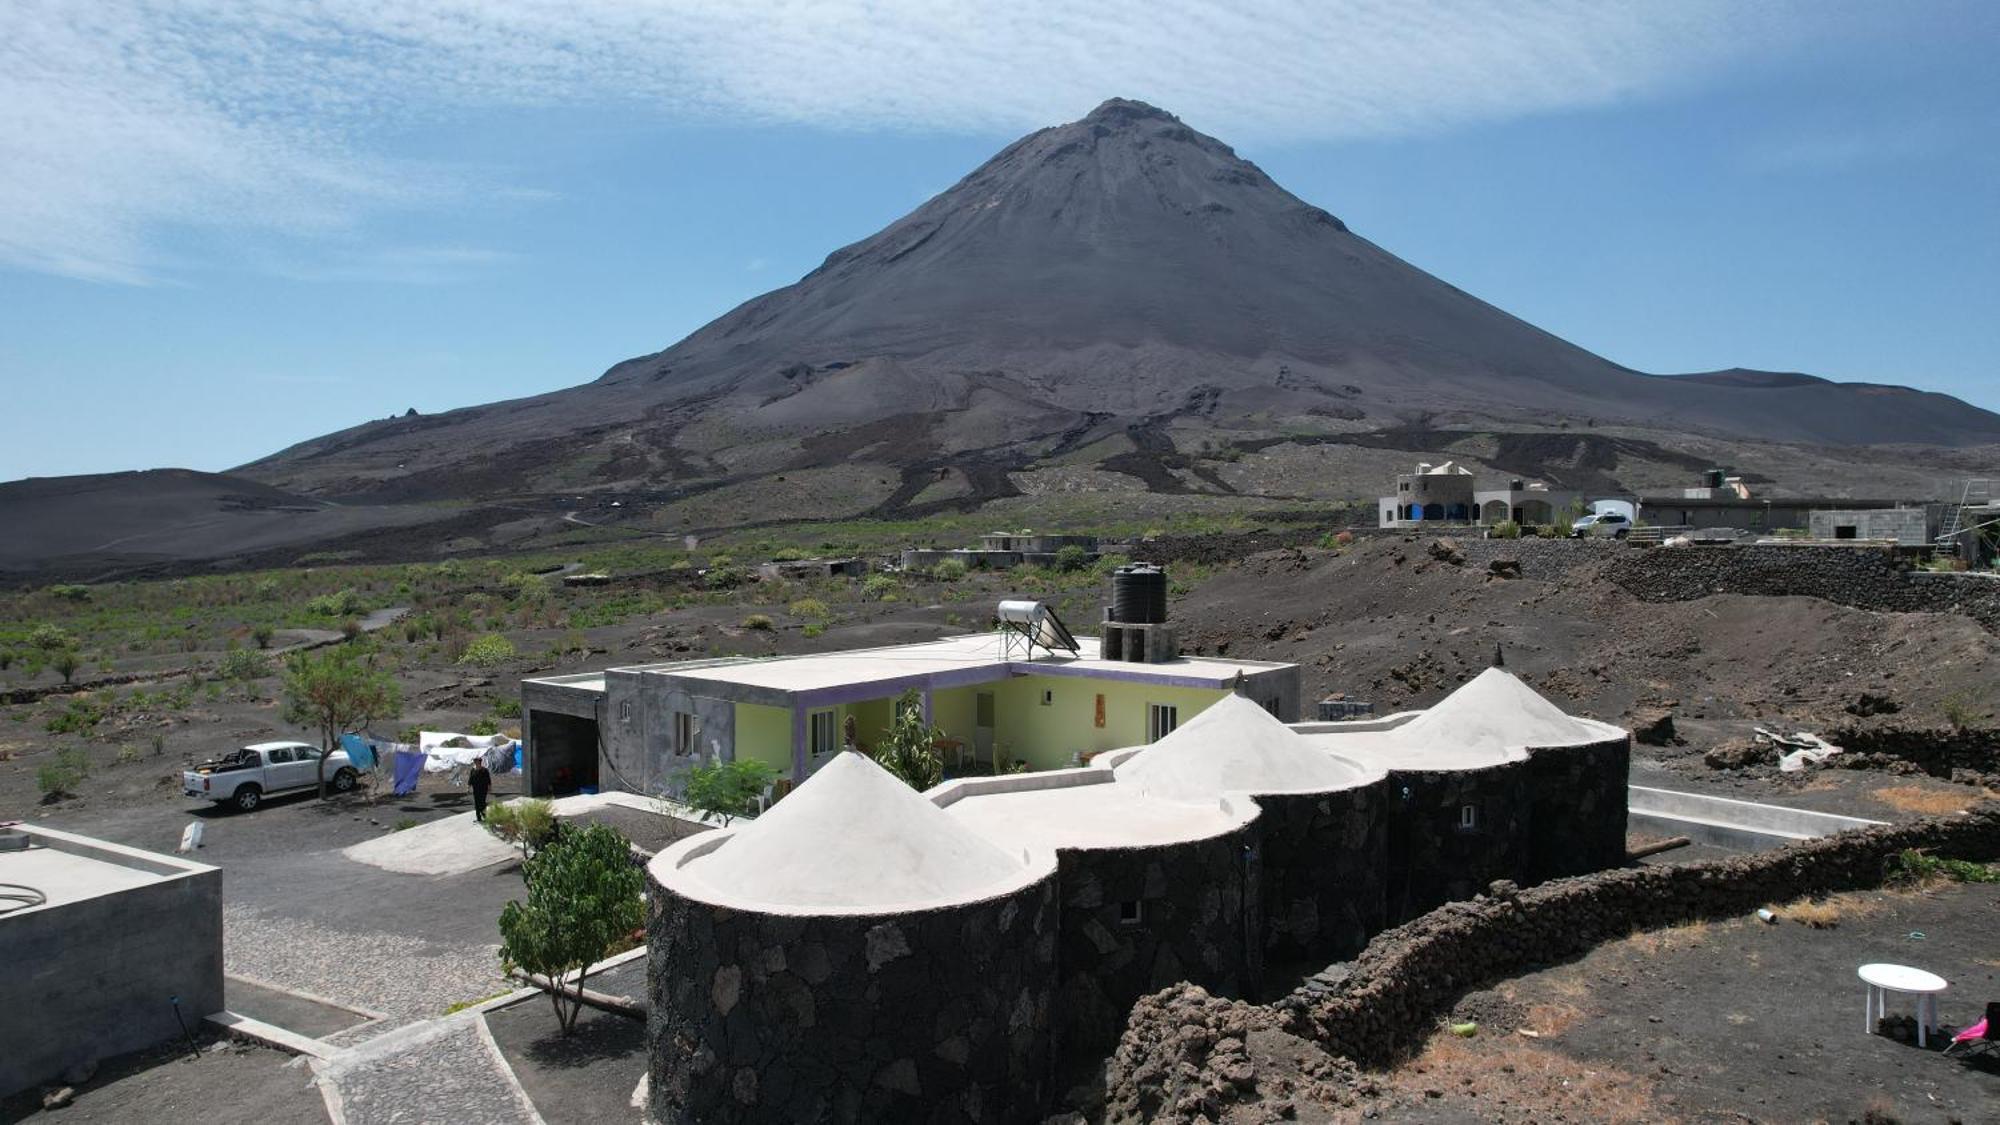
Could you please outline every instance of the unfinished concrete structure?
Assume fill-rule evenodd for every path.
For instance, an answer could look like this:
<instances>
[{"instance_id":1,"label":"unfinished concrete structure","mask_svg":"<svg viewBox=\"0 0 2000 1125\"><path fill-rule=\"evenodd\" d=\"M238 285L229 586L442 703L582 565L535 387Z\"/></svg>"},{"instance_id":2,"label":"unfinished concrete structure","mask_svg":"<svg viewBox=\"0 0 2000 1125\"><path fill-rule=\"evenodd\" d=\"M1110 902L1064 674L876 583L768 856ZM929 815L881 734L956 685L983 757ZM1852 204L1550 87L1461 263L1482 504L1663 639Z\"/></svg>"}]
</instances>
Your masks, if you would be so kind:
<instances>
[{"instance_id":1,"label":"unfinished concrete structure","mask_svg":"<svg viewBox=\"0 0 2000 1125\"><path fill-rule=\"evenodd\" d=\"M1066 1065L1109 1050L1135 998L1184 979L1227 995L1252 996L1283 979L1279 964L1314 965L1353 953L1370 935L1448 897L1467 896L1487 879L1534 880L1619 863L1624 855L1626 732L1565 714L1496 668L1433 708L1366 723L1283 725L1252 700L1228 697L1152 743L1100 755L1087 767L957 780L915 795L858 754L843 754L763 818L672 845L649 865L652 901L651 1111L660 1122L920 1119L1005 1122L1038 1120Z\"/></svg>"},{"instance_id":2,"label":"unfinished concrete structure","mask_svg":"<svg viewBox=\"0 0 2000 1125\"><path fill-rule=\"evenodd\" d=\"M1100 554L1100 542L1098 536L1083 534L1043 534L1025 530L1017 532L994 532L981 535L979 546L959 549L911 548L902 551L899 563L904 570L927 571L946 561L956 561L974 569L1008 569L1024 565L1047 566L1056 564L1061 553L1068 548L1080 549L1092 561Z\"/></svg>"},{"instance_id":3,"label":"unfinished concrete structure","mask_svg":"<svg viewBox=\"0 0 2000 1125\"><path fill-rule=\"evenodd\" d=\"M1904 547L1923 547L1931 544L1936 530L1935 522L1925 507L1914 507L1879 509L1817 509L1810 512L1808 518L1809 532L1814 539L1890 541Z\"/></svg>"},{"instance_id":4,"label":"unfinished concrete structure","mask_svg":"<svg viewBox=\"0 0 2000 1125\"><path fill-rule=\"evenodd\" d=\"M224 1007L221 872L217 868L42 827L21 825L8 830L26 835L27 848L0 850L0 884L39 893L43 901L0 912L0 965L6 966L6 985L0 996L0 1097L58 1077L69 1067L94 1063L171 1039Z\"/></svg>"}]
</instances>

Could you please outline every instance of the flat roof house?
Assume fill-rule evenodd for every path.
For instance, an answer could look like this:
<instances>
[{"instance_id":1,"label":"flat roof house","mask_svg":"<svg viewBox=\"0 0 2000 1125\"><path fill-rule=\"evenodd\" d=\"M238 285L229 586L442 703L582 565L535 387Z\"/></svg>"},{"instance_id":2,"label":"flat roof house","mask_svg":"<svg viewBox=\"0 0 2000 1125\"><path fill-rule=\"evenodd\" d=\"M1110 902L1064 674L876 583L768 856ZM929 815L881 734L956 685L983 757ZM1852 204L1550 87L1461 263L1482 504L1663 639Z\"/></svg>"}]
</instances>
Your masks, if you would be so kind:
<instances>
[{"instance_id":1,"label":"flat roof house","mask_svg":"<svg viewBox=\"0 0 2000 1125\"><path fill-rule=\"evenodd\" d=\"M1082 638L1073 652L1030 652L1018 637L996 632L895 646L776 658L734 658L649 664L523 682L524 768L531 793L563 793L587 786L653 793L673 790L688 768L700 762L750 758L767 762L794 785L802 782L841 751L850 719L861 746L872 745L892 723L895 699L914 689L927 718L946 735L948 773L991 772L1021 762L1034 771L1078 765L1096 753L1155 741L1236 690L1282 720L1297 718L1301 677L1295 664L1172 655L1151 663L1107 658L1098 639Z\"/></svg>"}]
</instances>

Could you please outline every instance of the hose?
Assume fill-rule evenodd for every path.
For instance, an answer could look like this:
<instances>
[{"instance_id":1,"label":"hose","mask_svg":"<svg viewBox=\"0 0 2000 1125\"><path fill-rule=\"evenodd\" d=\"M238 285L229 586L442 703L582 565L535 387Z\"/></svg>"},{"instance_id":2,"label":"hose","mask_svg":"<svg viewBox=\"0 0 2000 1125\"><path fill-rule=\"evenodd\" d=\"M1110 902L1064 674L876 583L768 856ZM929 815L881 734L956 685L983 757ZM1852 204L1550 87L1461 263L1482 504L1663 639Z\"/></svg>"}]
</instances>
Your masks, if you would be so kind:
<instances>
[{"instance_id":1,"label":"hose","mask_svg":"<svg viewBox=\"0 0 2000 1125\"><path fill-rule=\"evenodd\" d=\"M48 898L45 893L31 886L8 883L0 883L0 916L15 911L46 905Z\"/></svg>"}]
</instances>

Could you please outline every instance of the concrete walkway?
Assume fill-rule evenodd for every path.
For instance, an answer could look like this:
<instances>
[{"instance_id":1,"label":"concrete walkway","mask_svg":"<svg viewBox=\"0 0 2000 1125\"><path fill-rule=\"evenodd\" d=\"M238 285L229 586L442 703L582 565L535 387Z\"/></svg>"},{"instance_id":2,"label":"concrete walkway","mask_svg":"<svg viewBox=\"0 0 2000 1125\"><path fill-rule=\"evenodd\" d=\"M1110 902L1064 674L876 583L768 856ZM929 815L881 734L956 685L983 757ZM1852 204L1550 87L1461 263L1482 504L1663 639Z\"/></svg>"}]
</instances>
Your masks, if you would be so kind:
<instances>
[{"instance_id":1,"label":"concrete walkway","mask_svg":"<svg viewBox=\"0 0 2000 1125\"><path fill-rule=\"evenodd\" d=\"M344 849L341 854L351 860L397 873L429 876L462 874L520 858L520 852L491 834L470 812L437 819L418 826L385 834Z\"/></svg>"},{"instance_id":2,"label":"concrete walkway","mask_svg":"<svg viewBox=\"0 0 2000 1125\"><path fill-rule=\"evenodd\" d=\"M318 1064L317 1071L334 1125L450 1125L464 1121L499 1125L545 1125L500 1053L479 1013L469 1013L414 1025L378 1037Z\"/></svg>"}]
</instances>

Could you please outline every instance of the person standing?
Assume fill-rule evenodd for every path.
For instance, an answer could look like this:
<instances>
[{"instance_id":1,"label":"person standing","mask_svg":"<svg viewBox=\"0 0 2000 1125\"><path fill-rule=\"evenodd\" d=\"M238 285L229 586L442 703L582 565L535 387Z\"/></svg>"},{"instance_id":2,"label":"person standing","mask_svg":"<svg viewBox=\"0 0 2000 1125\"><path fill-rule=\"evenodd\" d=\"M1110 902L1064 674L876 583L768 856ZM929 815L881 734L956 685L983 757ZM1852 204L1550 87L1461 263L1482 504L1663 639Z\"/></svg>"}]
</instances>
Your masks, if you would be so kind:
<instances>
[{"instance_id":1,"label":"person standing","mask_svg":"<svg viewBox=\"0 0 2000 1125\"><path fill-rule=\"evenodd\" d=\"M473 798L476 821L483 822L491 780L491 774L483 760L473 761L468 778Z\"/></svg>"}]
</instances>

